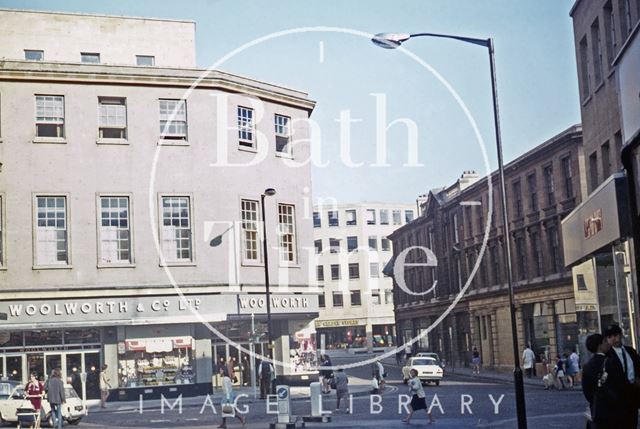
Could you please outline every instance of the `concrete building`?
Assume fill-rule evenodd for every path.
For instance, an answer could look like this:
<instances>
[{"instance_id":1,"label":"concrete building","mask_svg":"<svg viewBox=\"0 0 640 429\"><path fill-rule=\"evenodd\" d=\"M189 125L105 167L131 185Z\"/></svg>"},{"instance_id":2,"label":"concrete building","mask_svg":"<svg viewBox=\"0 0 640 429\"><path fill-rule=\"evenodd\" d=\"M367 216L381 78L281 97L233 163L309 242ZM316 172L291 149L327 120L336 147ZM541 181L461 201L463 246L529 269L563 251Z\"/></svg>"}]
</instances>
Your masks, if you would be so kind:
<instances>
[{"instance_id":1,"label":"concrete building","mask_svg":"<svg viewBox=\"0 0 640 429\"><path fill-rule=\"evenodd\" d=\"M85 372L89 397L98 395L98 371L105 362L118 398L159 397L160 393L191 395L210 391L214 364L234 358L238 382L248 383L249 349L267 355L265 317L264 258L261 238L261 195L267 187L278 191L265 199L275 343L274 357L288 364L276 368L280 379L294 382L310 377L303 362L289 365L295 354L310 359L314 344L309 325L317 314L317 293L309 292L309 252L313 239L311 215L304 212L303 195L311 189L310 167L287 168L290 163L309 158L307 119L315 106L306 93L218 71L207 72L195 68L195 22L75 14L0 10L0 160L0 312L9 314L0 327L0 377L24 381L31 370L46 375L56 366L75 384Z\"/></svg>"},{"instance_id":2,"label":"concrete building","mask_svg":"<svg viewBox=\"0 0 640 429\"><path fill-rule=\"evenodd\" d=\"M415 247L406 254L404 274L401 278L394 266L394 291L396 322L400 341L405 343L419 336L413 350L437 352L451 366L469 366L472 348L477 346L484 366L507 370L513 368L513 357L507 283L498 176L496 171L491 176L492 196L490 200L488 180L473 172L465 172L455 184L428 193L419 218L391 234L396 262L404 250L417 246L430 249L433 256ZM504 167L511 234L512 256L519 343L521 351L526 343L531 343L539 361L546 356L575 348L579 343L571 272L565 268L562 259L563 244L560 238L560 222L581 200L585 192L583 179L583 158L580 126L573 126L517 158ZM398 287L403 280L411 294ZM462 291L463 295L457 304L455 299ZM442 315L447 315L440 323L435 323Z\"/></svg>"},{"instance_id":3,"label":"concrete building","mask_svg":"<svg viewBox=\"0 0 640 429\"><path fill-rule=\"evenodd\" d=\"M320 296L319 315L315 322L317 340L319 347L324 342L325 349L386 347L395 345L395 326L393 306L392 279L383 274L382 270L392 256L391 242L388 237L397 228L412 221L416 210L414 205L370 203L315 206L314 211L314 233L316 257L316 280L324 289Z\"/></svg>"},{"instance_id":4,"label":"concrete building","mask_svg":"<svg viewBox=\"0 0 640 429\"><path fill-rule=\"evenodd\" d=\"M631 345L637 346L639 337L637 308L638 304L637 275L640 235L638 227L637 190L638 164L633 142L638 128L638 78L637 53L632 47L640 20L640 2L628 0L577 0L570 11L573 22L582 118L588 195L585 200L562 224L566 247L565 262L572 268L578 309L581 322L580 330L584 335L601 329L614 322L621 325Z\"/></svg>"}]
</instances>

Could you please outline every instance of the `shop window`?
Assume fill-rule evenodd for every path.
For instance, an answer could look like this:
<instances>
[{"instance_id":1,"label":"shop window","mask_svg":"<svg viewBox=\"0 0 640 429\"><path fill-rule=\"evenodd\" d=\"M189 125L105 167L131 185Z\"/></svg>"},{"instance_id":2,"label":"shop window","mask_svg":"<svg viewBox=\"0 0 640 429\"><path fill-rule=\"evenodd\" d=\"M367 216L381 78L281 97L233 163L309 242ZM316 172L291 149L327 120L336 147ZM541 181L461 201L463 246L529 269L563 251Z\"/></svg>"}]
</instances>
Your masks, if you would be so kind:
<instances>
[{"instance_id":1,"label":"shop window","mask_svg":"<svg viewBox=\"0 0 640 429\"><path fill-rule=\"evenodd\" d=\"M195 382L193 367L194 363L193 344L193 337L176 337L170 338L156 337L158 338L134 339L127 339L119 348L118 370L119 376L119 387L158 386L180 384L190 384Z\"/></svg>"},{"instance_id":2,"label":"shop window","mask_svg":"<svg viewBox=\"0 0 640 429\"><path fill-rule=\"evenodd\" d=\"M25 345L28 346L55 345L62 345L63 343L61 330L33 330L29 331L25 331Z\"/></svg>"},{"instance_id":3,"label":"shop window","mask_svg":"<svg viewBox=\"0 0 640 429\"><path fill-rule=\"evenodd\" d=\"M64 330L64 345L77 344L89 344L94 343L101 344L100 334L100 330L97 328L83 328L85 329L71 330Z\"/></svg>"}]
</instances>

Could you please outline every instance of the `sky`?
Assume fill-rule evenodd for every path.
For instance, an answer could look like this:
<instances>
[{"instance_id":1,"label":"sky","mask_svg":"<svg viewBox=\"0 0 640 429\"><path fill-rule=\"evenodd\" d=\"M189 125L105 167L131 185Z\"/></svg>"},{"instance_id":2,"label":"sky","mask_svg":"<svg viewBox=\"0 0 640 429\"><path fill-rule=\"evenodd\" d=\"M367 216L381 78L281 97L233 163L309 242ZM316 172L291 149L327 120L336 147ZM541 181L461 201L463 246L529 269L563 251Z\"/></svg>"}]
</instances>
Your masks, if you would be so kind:
<instances>
[{"instance_id":1,"label":"sky","mask_svg":"<svg viewBox=\"0 0 640 429\"><path fill-rule=\"evenodd\" d=\"M451 40L415 37L403 45L415 58L404 52L374 47L366 35L382 32L415 33L424 31L494 39L498 91L504 153L507 162L580 121L577 76L571 18L568 13L575 0L416 0L412 1L366 0L281 1L185 0L180 2L160 0L64 0L0 0L0 8L13 8L196 20L197 65L206 69L228 53L253 40L279 32L291 32L247 48L220 65L219 69L305 91L317 104L311 118L319 125L311 143L320 150L323 164L312 166L313 197L334 198L341 204L368 201L412 203L420 193L453 183L466 169L485 175L488 171L482 149L464 109L468 109L484 142L490 170L497 167L488 57L486 48ZM386 159L377 158L377 148L383 147L381 136L386 135ZM407 161L412 147L417 147L417 160ZM459 104L447 85L459 95Z\"/></svg>"}]
</instances>

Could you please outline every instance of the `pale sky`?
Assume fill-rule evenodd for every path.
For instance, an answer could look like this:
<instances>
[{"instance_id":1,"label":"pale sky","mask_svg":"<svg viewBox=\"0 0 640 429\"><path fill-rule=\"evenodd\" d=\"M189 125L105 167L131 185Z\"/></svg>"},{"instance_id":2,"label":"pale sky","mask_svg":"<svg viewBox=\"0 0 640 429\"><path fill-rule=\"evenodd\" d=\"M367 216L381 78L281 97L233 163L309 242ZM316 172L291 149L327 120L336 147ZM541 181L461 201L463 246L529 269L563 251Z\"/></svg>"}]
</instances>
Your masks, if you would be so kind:
<instances>
[{"instance_id":1,"label":"pale sky","mask_svg":"<svg viewBox=\"0 0 640 429\"><path fill-rule=\"evenodd\" d=\"M313 143L321 145L323 157L329 166L313 168L313 196L334 197L341 203L366 201L413 202L419 193L451 183L465 170L486 171L479 147L468 121L450 94L436 78L416 62L400 52L380 49L363 37L341 32L310 31L276 38L245 50L221 66L222 70L303 90L318 103L312 117L320 125L321 133ZM335 27L369 33L388 32L437 32L495 39L498 86L505 157L507 162L581 120L571 18L568 14L574 0L515 1L511 0L420 0L396 2L375 0L271 1L202 0L177 2L161 0L115 1L54 0L36 1L0 0L0 7L9 8L96 13L196 20L197 64L205 69L231 51L250 41L275 32L306 27ZM457 92L475 119L486 142L490 161L495 169L495 149L487 49L454 41L418 38L404 45L443 76ZM416 122L418 132L419 159L425 167L403 167L407 156L407 128L400 124L390 127L387 137L390 167L371 167L375 160L375 98L370 94L386 94L387 122L403 117ZM339 153L340 130L337 120L345 109L350 110L352 119L360 119L351 126L351 160L363 163L362 167L350 168L341 163Z\"/></svg>"}]
</instances>

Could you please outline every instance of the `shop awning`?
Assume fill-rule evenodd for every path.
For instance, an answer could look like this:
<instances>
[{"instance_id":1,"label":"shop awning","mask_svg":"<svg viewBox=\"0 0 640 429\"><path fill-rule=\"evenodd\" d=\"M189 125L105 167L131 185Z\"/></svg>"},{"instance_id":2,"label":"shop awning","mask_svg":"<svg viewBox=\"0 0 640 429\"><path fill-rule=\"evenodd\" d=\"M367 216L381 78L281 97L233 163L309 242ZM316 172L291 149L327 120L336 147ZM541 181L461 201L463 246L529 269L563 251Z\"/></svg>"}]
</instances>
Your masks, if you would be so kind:
<instances>
[{"instance_id":1,"label":"shop awning","mask_svg":"<svg viewBox=\"0 0 640 429\"><path fill-rule=\"evenodd\" d=\"M193 345L193 338L189 336L183 337L163 337L139 339L129 339L125 340L125 346L127 351L135 351L151 353L169 352L175 349L190 349Z\"/></svg>"}]
</instances>

